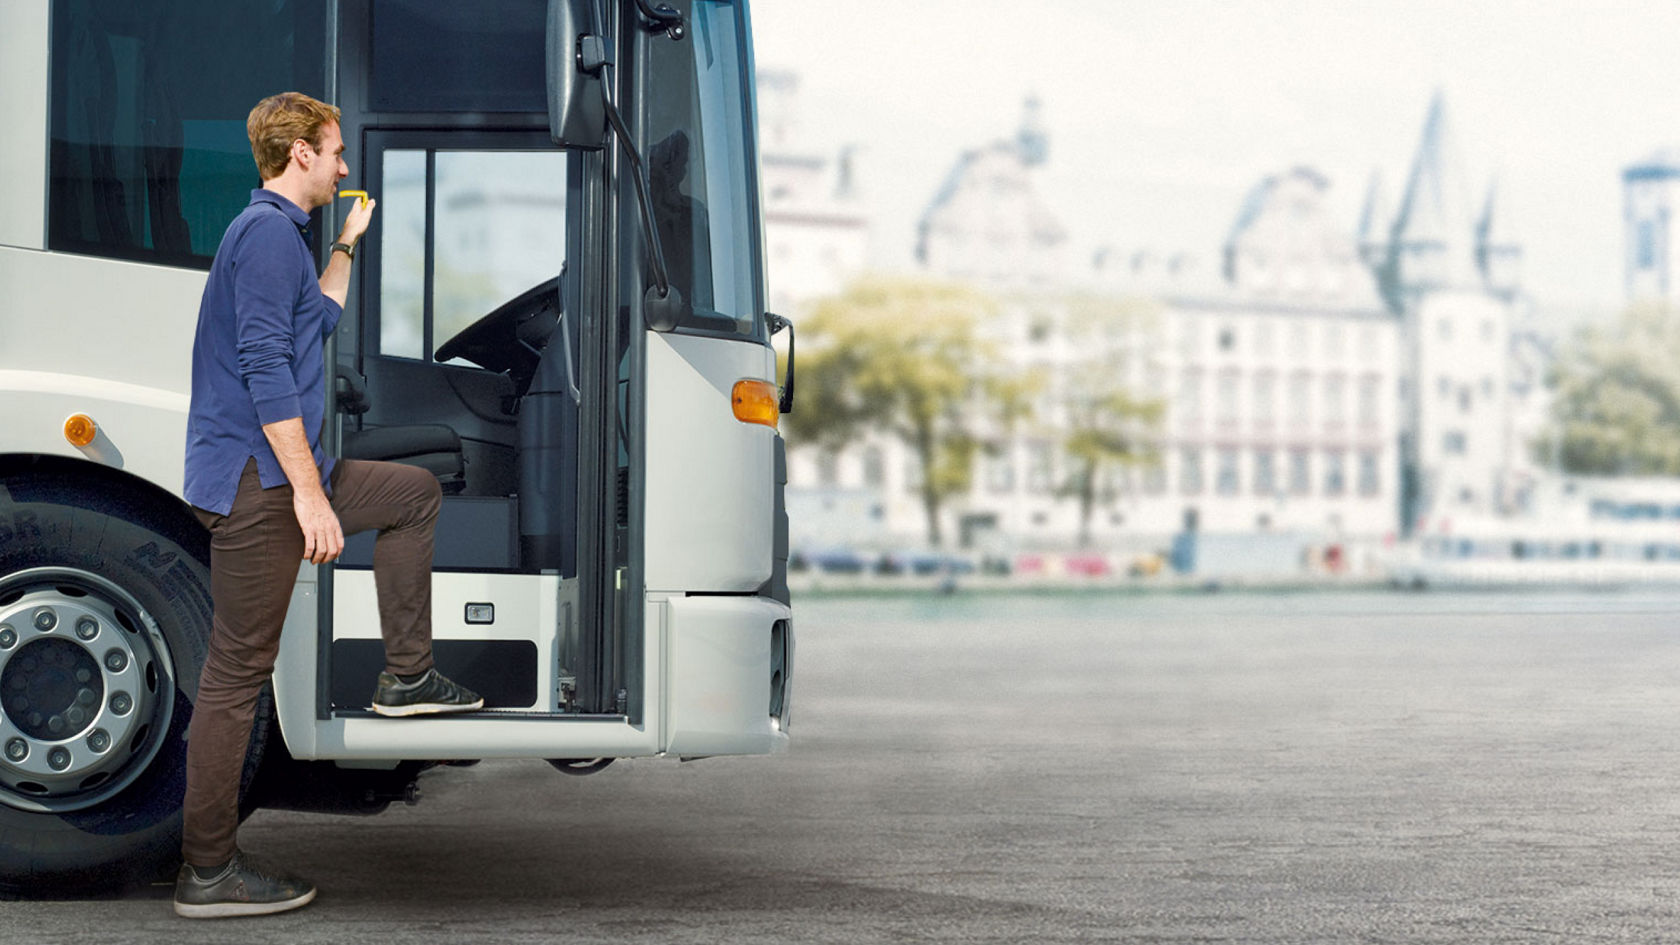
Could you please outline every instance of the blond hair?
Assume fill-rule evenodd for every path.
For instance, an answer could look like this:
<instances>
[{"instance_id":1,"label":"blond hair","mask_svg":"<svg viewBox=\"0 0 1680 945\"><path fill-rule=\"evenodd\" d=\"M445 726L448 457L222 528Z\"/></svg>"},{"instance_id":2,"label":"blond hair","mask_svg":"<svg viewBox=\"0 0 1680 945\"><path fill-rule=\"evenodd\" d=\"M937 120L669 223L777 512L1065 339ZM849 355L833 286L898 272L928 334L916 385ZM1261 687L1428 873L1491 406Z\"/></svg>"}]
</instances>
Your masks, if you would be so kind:
<instances>
[{"instance_id":1,"label":"blond hair","mask_svg":"<svg viewBox=\"0 0 1680 945\"><path fill-rule=\"evenodd\" d=\"M336 123L340 117L340 109L298 92L284 92L263 99L250 112L247 122L248 135L261 179L265 181L279 177L290 162L291 145L298 139L304 139L315 151L320 152L322 141L321 129L329 122Z\"/></svg>"}]
</instances>

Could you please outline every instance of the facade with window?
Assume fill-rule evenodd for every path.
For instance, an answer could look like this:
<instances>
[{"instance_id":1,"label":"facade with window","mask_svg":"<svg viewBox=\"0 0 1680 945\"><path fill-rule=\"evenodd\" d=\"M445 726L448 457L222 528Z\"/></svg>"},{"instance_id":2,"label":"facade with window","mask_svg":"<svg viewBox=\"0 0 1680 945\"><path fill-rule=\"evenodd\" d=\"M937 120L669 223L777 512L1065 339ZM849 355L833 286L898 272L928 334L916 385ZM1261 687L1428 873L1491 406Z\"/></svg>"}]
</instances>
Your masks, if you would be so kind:
<instances>
[{"instance_id":1,"label":"facade with window","mask_svg":"<svg viewBox=\"0 0 1680 945\"><path fill-rule=\"evenodd\" d=\"M796 71L771 67L757 70L764 236L771 310L795 319L809 304L842 291L848 282L865 271L870 250L871 218L862 196L853 148L830 149L810 132L801 92L801 76ZM913 512L921 473L890 437L879 435L837 452L815 444L788 443L790 536L793 547L809 552L835 546L871 546L883 543L890 508L904 518ZM995 464L989 475L1004 476L1004 469Z\"/></svg>"},{"instance_id":2,"label":"facade with window","mask_svg":"<svg viewBox=\"0 0 1680 945\"><path fill-rule=\"evenodd\" d=\"M1680 152L1660 151L1623 170L1626 293L1628 302L1680 302L1680 240L1675 232L1676 218L1680 216Z\"/></svg>"},{"instance_id":3,"label":"facade with window","mask_svg":"<svg viewBox=\"0 0 1680 945\"><path fill-rule=\"evenodd\" d=\"M1521 289L1521 249L1512 232L1508 207L1495 186L1489 188L1480 209L1466 203L1469 190L1443 98L1433 100L1401 203L1390 224L1374 214L1362 243L1378 261L1376 269L1386 302L1399 318L1405 340L1400 371L1419 382L1405 385L1400 428L1401 463L1408 489L1400 496L1403 531L1409 534L1452 528L1470 520L1505 516L1520 510L1537 472L1525 445L1540 431L1532 427L1540 385L1523 382L1522 351L1528 302Z\"/></svg>"},{"instance_id":4,"label":"facade with window","mask_svg":"<svg viewBox=\"0 0 1680 945\"><path fill-rule=\"evenodd\" d=\"M1332 218L1325 205L1328 182L1311 169L1299 168L1262 180L1242 206L1224 247L1222 271L1206 274L1184 265L1178 272L1149 274L1132 265L1104 275L1104 288L1117 294L1150 292L1161 302L1160 331L1152 343L1173 392L1163 430L1166 491L1152 496L1138 491L1120 498L1128 527L1143 533L1170 534L1193 517L1204 532L1290 531L1308 535L1380 538L1396 530L1398 418L1397 369L1402 352L1399 322L1385 305L1350 233Z\"/></svg>"},{"instance_id":5,"label":"facade with window","mask_svg":"<svg viewBox=\"0 0 1680 945\"><path fill-rule=\"evenodd\" d=\"M871 223L862 198L853 148L845 147L832 154L818 149L804 130L804 113L800 103L800 75L792 70L760 69L757 74L765 240L772 310L793 318L807 301L837 293L868 265Z\"/></svg>"}]
</instances>

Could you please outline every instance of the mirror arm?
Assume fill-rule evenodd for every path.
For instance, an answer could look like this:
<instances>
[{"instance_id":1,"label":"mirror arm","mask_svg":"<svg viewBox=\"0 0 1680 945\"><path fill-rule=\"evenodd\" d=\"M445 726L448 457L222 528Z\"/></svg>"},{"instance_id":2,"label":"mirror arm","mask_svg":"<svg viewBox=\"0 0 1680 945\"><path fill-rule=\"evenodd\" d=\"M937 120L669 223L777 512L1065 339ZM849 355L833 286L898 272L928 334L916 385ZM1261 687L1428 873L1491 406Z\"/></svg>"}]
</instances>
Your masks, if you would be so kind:
<instances>
[{"instance_id":1,"label":"mirror arm","mask_svg":"<svg viewBox=\"0 0 1680 945\"><path fill-rule=\"evenodd\" d=\"M650 0L637 0L637 5L642 16L649 21L643 28L651 32L664 31L671 40L681 40L687 33L681 13L666 3L653 4Z\"/></svg>"},{"instance_id":2,"label":"mirror arm","mask_svg":"<svg viewBox=\"0 0 1680 945\"><path fill-rule=\"evenodd\" d=\"M778 407L780 414L789 414L793 411L795 383L795 341L796 337L792 321L774 313L766 312L765 315L772 337L786 327L789 333L788 355L786 367L786 381L782 387Z\"/></svg>"}]
</instances>

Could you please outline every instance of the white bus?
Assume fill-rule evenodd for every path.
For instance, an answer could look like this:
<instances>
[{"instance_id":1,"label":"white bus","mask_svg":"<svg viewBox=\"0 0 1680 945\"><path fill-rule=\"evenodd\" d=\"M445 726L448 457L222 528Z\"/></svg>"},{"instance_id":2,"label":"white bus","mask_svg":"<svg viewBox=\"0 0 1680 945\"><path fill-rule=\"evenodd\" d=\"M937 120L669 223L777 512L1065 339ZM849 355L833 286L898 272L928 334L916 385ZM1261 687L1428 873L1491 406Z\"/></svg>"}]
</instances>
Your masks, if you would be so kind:
<instances>
[{"instance_id":1,"label":"white bus","mask_svg":"<svg viewBox=\"0 0 1680 945\"><path fill-rule=\"evenodd\" d=\"M539 757L577 774L621 758L771 753L786 747L793 637L786 579L785 460L776 420L792 395L779 389L771 336L786 323L765 311L750 29L746 0L7 0L0 4L0 678L0 894L59 892L149 880L177 863L185 737L210 623L207 536L181 499L190 350L204 278L223 230L258 183L243 124L252 104L275 91L299 90L340 106L353 186L371 191L380 205L357 254L349 305L326 355L335 384L323 439L337 455L412 463L434 472L445 491L434 571L435 657L442 671L486 697L481 713L389 721L366 711L381 660L369 534L355 537L332 566L301 566L272 683L253 733L243 806L367 812L408 797L420 770L446 761ZM330 206L310 229L322 261L341 222Z\"/></svg>"}]
</instances>

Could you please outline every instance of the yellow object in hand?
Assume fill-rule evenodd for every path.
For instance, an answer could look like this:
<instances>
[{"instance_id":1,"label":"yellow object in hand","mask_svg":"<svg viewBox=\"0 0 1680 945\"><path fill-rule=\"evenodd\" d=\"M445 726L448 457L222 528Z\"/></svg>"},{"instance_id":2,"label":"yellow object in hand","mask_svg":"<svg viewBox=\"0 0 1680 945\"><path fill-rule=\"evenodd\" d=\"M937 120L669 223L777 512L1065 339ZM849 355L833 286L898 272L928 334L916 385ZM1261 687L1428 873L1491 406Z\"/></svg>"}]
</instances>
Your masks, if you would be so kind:
<instances>
[{"instance_id":1,"label":"yellow object in hand","mask_svg":"<svg viewBox=\"0 0 1680 945\"><path fill-rule=\"evenodd\" d=\"M365 204L369 194L364 190L341 190L337 193L340 198L349 197L353 197L358 198L359 202Z\"/></svg>"}]
</instances>

